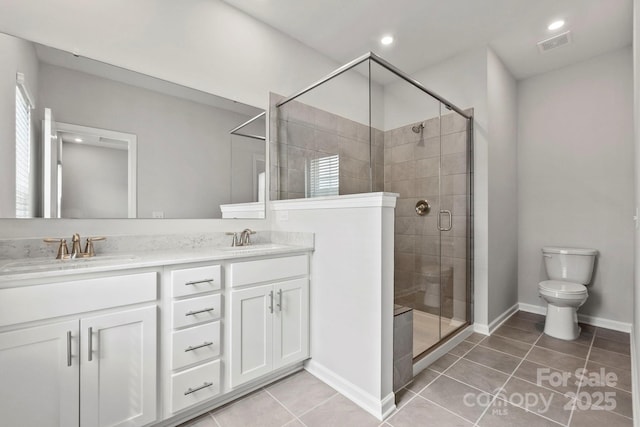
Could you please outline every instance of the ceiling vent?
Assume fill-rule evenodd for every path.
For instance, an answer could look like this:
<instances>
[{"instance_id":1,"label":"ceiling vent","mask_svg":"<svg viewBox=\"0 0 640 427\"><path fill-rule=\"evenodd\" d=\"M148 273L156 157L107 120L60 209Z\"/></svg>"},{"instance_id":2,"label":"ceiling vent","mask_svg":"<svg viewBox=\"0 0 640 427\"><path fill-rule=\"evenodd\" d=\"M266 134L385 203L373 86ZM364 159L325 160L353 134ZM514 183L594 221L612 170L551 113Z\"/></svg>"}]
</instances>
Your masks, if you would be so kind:
<instances>
[{"instance_id":1,"label":"ceiling vent","mask_svg":"<svg viewBox=\"0 0 640 427\"><path fill-rule=\"evenodd\" d=\"M550 38L538 42L537 45L541 53L544 53L556 48L569 44L572 40L570 31L565 31L567 32L562 33Z\"/></svg>"}]
</instances>

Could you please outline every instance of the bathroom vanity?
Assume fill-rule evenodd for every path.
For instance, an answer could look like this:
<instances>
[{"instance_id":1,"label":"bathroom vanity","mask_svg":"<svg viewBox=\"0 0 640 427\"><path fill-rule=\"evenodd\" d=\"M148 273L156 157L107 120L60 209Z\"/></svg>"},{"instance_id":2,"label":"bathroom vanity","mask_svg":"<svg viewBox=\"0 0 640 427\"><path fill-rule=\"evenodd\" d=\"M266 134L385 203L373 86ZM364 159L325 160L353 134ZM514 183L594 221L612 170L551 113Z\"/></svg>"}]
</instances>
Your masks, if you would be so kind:
<instances>
[{"instance_id":1,"label":"bathroom vanity","mask_svg":"<svg viewBox=\"0 0 640 427\"><path fill-rule=\"evenodd\" d=\"M0 411L5 425L40 426L176 425L299 369L309 356L309 257L312 247L266 244L239 248L203 248L177 252L165 251L141 253L90 262L74 261L43 262L30 269L28 261L5 260L0 263L0 360L4 378L0 385Z\"/></svg>"}]
</instances>

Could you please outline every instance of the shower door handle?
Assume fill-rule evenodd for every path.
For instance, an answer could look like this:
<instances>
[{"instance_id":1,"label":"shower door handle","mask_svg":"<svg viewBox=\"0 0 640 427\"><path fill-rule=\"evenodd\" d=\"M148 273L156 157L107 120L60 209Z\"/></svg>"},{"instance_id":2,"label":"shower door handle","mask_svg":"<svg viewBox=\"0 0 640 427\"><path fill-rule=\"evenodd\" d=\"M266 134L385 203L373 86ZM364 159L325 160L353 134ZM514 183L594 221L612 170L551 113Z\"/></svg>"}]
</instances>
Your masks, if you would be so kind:
<instances>
[{"instance_id":1,"label":"shower door handle","mask_svg":"<svg viewBox=\"0 0 640 427\"><path fill-rule=\"evenodd\" d=\"M439 231L450 231L452 228L452 215L450 210L440 210L437 219L437 227ZM441 218L443 213L448 215L448 226L443 228Z\"/></svg>"}]
</instances>

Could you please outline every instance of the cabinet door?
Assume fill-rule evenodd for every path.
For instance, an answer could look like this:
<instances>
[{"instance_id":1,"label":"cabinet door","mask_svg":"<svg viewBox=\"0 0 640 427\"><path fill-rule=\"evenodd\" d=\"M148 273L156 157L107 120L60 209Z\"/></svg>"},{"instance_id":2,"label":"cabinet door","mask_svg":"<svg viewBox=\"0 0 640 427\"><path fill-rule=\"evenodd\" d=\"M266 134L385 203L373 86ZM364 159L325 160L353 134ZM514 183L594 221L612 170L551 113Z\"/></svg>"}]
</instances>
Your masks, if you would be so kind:
<instances>
[{"instance_id":1,"label":"cabinet door","mask_svg":"<svg viewBox=\"0 0 640 427\"><path fill-rule=\"evenodd\" d=\"M156 420L157 345L156 341L157 313L156 306L152 306L81 319L82 342L81 385L81 427L104 426L138 426L147 424Z\"/></svg>"},{"instance_id":2,"label":"cabinet door","mask_svg":"<svg viewBox=\"0 0 640 427\"><path fill-rule=\"evenodd\" d=\"M231 292L231 367L231 387L235 387L269 372L272 370L273 345L272 340L272 321L274 306L273 285L263 285Z\"/></svg>"},{"instance_id":3,"label":"cabinet door","mask_svg":"<svg viewBox=\"0 0 640 427\"><path fill-rule=\"evenodd\" d=\"M273 284L275 301L274 320L273 325L274 341L274 369L309 358L309 313L308 278Z\"/></svg>"},{"instance_id":4,"label":"cabinet door","mask_svg":"<svg viewBox=\"0 0 640 427\"><path fill-rule=\"evenodd\" d=\"M2 370L2 379L0 383L0 424L8 426L42 427L53 426L79 426L79 396L78 320L8 332L0 333L0 366Z\"/></svg>"}]
</instances>

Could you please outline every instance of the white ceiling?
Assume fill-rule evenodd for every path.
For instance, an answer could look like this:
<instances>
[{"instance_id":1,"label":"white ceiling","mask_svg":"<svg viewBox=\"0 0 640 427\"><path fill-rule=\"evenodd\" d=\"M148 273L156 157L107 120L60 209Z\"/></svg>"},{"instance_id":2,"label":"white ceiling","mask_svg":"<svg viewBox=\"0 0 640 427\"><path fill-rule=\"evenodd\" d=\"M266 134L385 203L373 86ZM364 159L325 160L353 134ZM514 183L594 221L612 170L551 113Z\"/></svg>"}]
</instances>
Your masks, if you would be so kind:
<instances>
[{"instance_id":1,"label":"white ceiling","mask_svg":"<svg viewBox=\"0 0 640 427\"><path fill-rule=\"evenodd\" d=\"M369 51L375 52L405 72L413 73L470 49L486 45L491 46L516 78L520 79L561 67L631 44L632 36L632 0L314 0L223 0L240 10L274 27L340 63L345 63ZM543 54L539 53L536 43L568 29L572 31L573 43ZM558 18L564 19L568 24L561 30L549 31L546 25ZM383 46L378 42L383 34L392 34L396 42L390 46Z\"/></svg>"}]
</instances>

